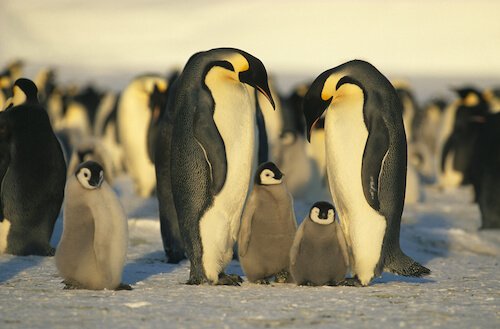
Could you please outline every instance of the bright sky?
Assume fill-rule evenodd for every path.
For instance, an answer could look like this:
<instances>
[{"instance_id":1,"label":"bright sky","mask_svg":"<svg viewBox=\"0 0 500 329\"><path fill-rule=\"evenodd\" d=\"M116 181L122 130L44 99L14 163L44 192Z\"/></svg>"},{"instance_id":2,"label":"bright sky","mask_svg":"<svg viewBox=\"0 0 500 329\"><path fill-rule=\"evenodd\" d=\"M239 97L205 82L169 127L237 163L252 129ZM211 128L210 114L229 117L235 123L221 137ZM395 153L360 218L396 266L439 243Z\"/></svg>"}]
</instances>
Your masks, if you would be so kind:
<instances>
[{"instance_id":1,"label":"bright sky","mask_svg":"<svg viewBox=\"0 0 500 329\"><path fill-rule=\"evenodd\" d=\"M483 77L500 77L500 1L477 0L473 1L452 0L432 1L361 0L353 1L288 0L274 1L255 0L241 1L201 1L124 0L116 1L92 0L75 1L67 0L1 0L0 5L0 66L14 58L21 57L28 63L104 71L121 70L164 70L173 66L182 66L194 52L222 46L231 46L246 50L262 60L269 71L316 74L354 58L361 58L371 62L384 72L414 75L463 75Z\"/></svg>"}]
</instances>

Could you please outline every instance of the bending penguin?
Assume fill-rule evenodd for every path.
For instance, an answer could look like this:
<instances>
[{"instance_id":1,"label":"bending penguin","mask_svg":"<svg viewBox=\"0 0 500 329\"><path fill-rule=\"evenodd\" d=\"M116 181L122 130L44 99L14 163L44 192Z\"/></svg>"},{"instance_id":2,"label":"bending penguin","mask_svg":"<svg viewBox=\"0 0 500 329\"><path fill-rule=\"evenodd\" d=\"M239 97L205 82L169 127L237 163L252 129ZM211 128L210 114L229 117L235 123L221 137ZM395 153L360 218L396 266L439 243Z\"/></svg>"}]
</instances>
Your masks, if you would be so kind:
<instances>
[{"instance_id":1,"label":"bending penguin","mask_svg":"<svg viewBox=\"0 0 500 329\"><path fill-rule=\"evenodd\" d=\"M342 227L351 255L350 263L354 277L346 281L347 284L368 285L373 278L379 276L383 270L406 276L422 276L430 273L429 269L425 268L403 253L399 244L401 218L405 195L407 152L406 140L402 117L402 105L393 87L384 75L369 63L359 60L354 60L324 72L315 79L304 99L304 113L306 118L309 140L312 125L326 109L325 128L327 174L333 201L337 208Z\"/></svg>"},{"instance_id":2,"label":"bending penguin","mask_svg":"<svg viewBox=\"0 0 500 329\"><path fill-rule=\"evenodd\" d=\"M242 217L238 241L238 252L240 264L249 281L259 283L269 283L268 279L274 275L276 282L284 282L288 281L289 255L297 225L294 212L292 195L288 191L283 181L283 174L273 162L267 162L260 165L256 172L254 181L255 185L246 204Z\"/></svg>"},{"instance_id":3,"label":"bending penguin","mask_svg":"<svg viewBox=\"0 0 500 329\"><path fill-rule=\"evenodd\" d=\"M56 266L66 285L65 289L90 289L94 290L111 289L132 289L128 285L120 283L126 258L128 238L128 231L126 215L119 201L111 187L105 182L103 169L97 162L88 161L79 165L73 177L69 178L66 187L66 197L64 211L63 233L56 251Z\"/></svg>"},{"instance_id":4,"label":"bending penguin","mask_svg":"<svg viewBox=\"0 0 500 329\"><path fill-rule=\"evenodd\" d=\"M241 215L249 190L256 154L256 121L255 104L252 100L253 87L265 95L274 107L267 79L267 73L261 61L253 56L241 50L230 48L219 48L195 54L191 57L177 80L175 90L170 96L172 109L166 109L175 113L172 136L171 178L173 197L179 225L187 255L191 263L189 284L199 284L203 283L237 285L240 279L225 275L223 271L232 258L234 243L237 237ZM160 168L167 163L156 163Z\"/></svg>"},{"instance_id":5,"label":"bending penguin","mask_svg":"<svg viewBox=\"0 0 500 329\"><path fill-rule=\"evenodd\" d=\"M7 253L17 255L54 255L54 249L50 244L50 239L62 204L64 192L66 166L61 147L53 131L47 114L44 108L39 105L37 97L37 88L31 80L21 78L16 81L13 88L13 101L8 109L0 113L0 253Z\"/></svg>"},{"instance_id":6,"label":"bending penguin","mask_svg":"<svg viewBox=\"0 0 500 329\"><path fill-rule=\"evenodd\" d=\"M311 208L308 216L304 219L296 233L290 252L290 272L295 282L299 285L311 285L315 286L324 285L336 285L344 281L346 275L348 270L348 255L347 246L343 234L339 225L335 218L335 210L332 204L322 201L315 203Z\"/></svg>"}]
</instances>

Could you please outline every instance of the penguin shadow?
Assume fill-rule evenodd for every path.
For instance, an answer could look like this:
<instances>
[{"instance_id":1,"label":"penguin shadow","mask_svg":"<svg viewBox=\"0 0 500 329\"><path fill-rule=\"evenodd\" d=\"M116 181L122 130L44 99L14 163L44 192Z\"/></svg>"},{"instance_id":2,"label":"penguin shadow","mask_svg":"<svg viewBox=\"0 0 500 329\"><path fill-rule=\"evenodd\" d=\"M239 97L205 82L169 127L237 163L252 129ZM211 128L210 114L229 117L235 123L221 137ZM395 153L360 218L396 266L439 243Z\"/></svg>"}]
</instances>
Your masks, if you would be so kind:
<instances>
[{"instance_id":1,"label":"penguin shadow","mask_svg":"<svg viewBox=\"0 0 500 329\"><path fill-rule=\"evenodd\" d=\"M164 250L158 250L143 255L131 261L127 262L124 268L122 278L123 282L133 285L145 280L155 275L169 273L179 267L179 264L167 264Z\"/></svg>"},{"instance_id":2,"label":"penguin shadow","mask_svg":"<svg viewBox=\"0 0 500 329\"><path fill-rule=\"evenodd\" d=\"M43 260L42 256L20 256L4 255L0 255L0 285L1 285L12 279L17 275L30 268L38 266Z\"/></svg>"},{"instance_id":3,"label":"penguin shadow","mask_svg":"<svg viewBox=\"0 0 500 329\"><path fill-rule=\"evenodd\" d=\"M159 211L158 200L154 195L153 197L145 198L141 200L133 207L127 211L127 216L129 219L131 218L158 219L159 217Z\"/></svg>"},{"instance_id":4,"label":"penguin shadow","mask_svg":"<svg viewBox=\"0 0 500 329\"><path fill-rule=\"evenodd\" d=\"M387 283L396 282L401 283L420 284L435 283L436 281L431 278L427 277L410 277L402 276L390 273L384 272L381 277L374 279L371 285L385 284Z\"/></svg>"}]
</instances>

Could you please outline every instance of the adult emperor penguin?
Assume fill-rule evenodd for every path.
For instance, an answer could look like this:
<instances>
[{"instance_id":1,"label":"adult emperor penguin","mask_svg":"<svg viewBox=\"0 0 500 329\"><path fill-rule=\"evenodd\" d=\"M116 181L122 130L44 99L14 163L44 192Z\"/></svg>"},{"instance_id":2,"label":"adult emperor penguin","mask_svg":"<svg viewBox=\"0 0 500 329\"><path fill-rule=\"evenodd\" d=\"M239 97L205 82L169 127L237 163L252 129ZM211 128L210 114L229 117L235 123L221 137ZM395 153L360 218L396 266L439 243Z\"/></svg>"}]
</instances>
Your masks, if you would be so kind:
<instances>
[{"instance_id":1,"label":"adult emperor penguin","mask_svg":"<svg viewBox=\"0 0 500 329\"><path fill-rule=\"evenodd\" d=\"M289 252L293 242L297 225L294 212L292 195L288 191L283 180L283 174L273 162L267 162L260 165L255 173L254 186L243 211L238 239L238 251L240 264L245 274L250 282L267 283L269 278L274 276L277 282L286 282L288 278L289 258Z\"/></svg>"},{"instance_id":2,"label":"adult emperor penguin","mask_svg":"<svg viewBox=\"0 0 500 329\"><path fill-rule=\"evenodd\" d=\"M149 74L140 76L134 79L123 91L118 104L117 121L118 133L123 149L126 166L135 184L137 194L143 197L149 197L152 193L155 187L155 168L148 155L147 135L149 125L151 118L151 112L149 108L149 99L155 85L162 90L167 89L167 83L164 77Z\"/></svg>"},{"instance_id":3,"label":"adult emperor penguin","mask_svg":"<svg viewBox=\"0 0 500 329\"><path fill-rule=\"evenodd\" d=\"M315 203L311 208L309 214L302 222L295 236L290 252L290 270L293 280L299 285L336 285L344 281L346 275L348 270L348 251L344 236L336 218L334 206L327 202L321 201Z\"/></svg>"},{"instance_id":4,"label":"adult emperor penguin","mask_svg":"<svg viewBox=\"0 0 500 329\"><path fill-rule=\"evenodd\" d=\"M37 89L32 81L25 79L18 79L14 85L14 103L18 104L0 113L0 178L1 182L0 195L0 253L4 252L17 255L53 255L54 251L49 242L62 204L64 192L66 166L60 145L51 127L47 113L37 102Z\"/></svg>"},{"instance_id":5,"label":"adult emperor penguin","mask_svg":"<svg viewBox=\"0 0 500 329\"><path fill-rule=\"evenodd\" d=\"M241 50L230 48L218 48L195 54L190 58L176 83L176 90L170 95L175 114L172 137L171 177L173 197L186 252L191 264L189 284L199 284L204 283L237 285L239 281L223 273L224 267L232 260L233 245L237 237L241 215L249 189L256 153L256 121L255 104L252 100L252 92L246 84L262 92L274 106L267 79L267 73L261 61L253 56Z\"/></svg>"},{"instance_id":6,"label":"adult emperor penguin","mask_svg":"<svg viewBox=\"0 0 500 329\"><path fill-rule=\"evenodd\" d=\"M399 242L401 217L404 205L407 155L406 140L402 117L402 105L395 90L385 76L369 63L359 60L354 60L324 72L315 79L304 99L304 109L309 139L312 125L327 110L325 121L327 173L331 195L338 211L343 231L352 255L350 262L354 277L346 283L367 285L384 270L407 276L421 276L431 273L428 269L419 264L402 252Z\"/></svg>"},{"instance_id":7,"label":"adult emperor penguin","mask_svg":"<svg viewBox=\"0 0 500 329\"><path fill-rule=\"evenodd\" d=\"M103 168L95 161L86 161L78 166L74 175L68 180L65 192L66 196L64 210L63 232L55 254L57 268L65 283L67 289L80 288L96 290L122 288L127 290L131 287L120 283L126 258L128 235L127 219L123 209L116 195L110 186L104 180Z\"/></svg>"}]
</instances>

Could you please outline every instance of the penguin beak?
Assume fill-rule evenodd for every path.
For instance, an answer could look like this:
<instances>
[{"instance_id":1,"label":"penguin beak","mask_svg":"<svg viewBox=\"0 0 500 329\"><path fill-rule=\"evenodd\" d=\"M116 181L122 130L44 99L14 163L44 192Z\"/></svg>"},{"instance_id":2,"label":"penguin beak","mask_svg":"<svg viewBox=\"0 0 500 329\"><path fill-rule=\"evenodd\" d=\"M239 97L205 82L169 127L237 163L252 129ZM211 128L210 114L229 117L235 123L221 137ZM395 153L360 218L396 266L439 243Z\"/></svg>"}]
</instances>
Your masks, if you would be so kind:
<instances>
[{"instance_id":1,"label":"penguin beak","mask_svg":"<svg viewBox=\"0 0 500 329\"><path fill-rule=\"evenodd\" d=\"M324 72L312 83L308 91L304 97L303 104L303 110L306 121L307 129L307 138L310 143L311 132L312 128L316 122L321 116L331 103L333 97L326 100L322 99L322 93L324 85L326 81L330 74L328 72Z\"/></svg>"},{"instance_id":2,"label":"penguin beak","mask_svg":"<svg viewBox=\"0 0 500 329\"><path fill-rule=\"evenodd\" d=\"M265 68L262 62L258 59L248 54L244 55L247 60L249 64L248 70L239 73L239 78L240 82L248 84L256 89L266 97L271 104L274 110L275 108L275 103L272 96L268 82L268 76Z\"/></svg>"}]
</instances>

